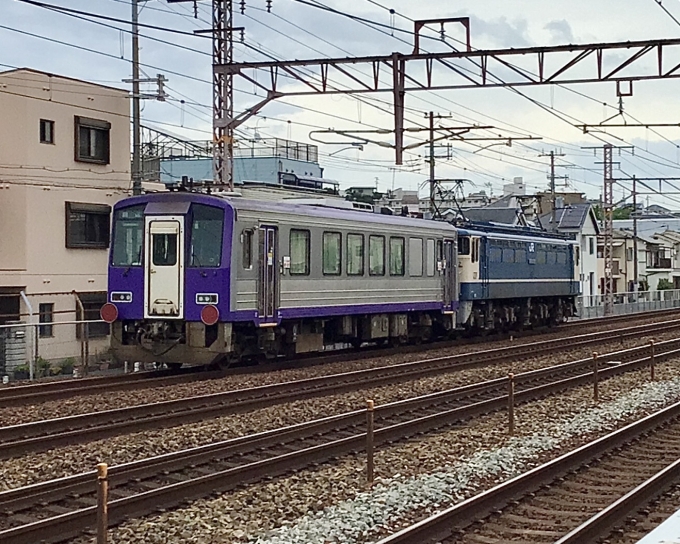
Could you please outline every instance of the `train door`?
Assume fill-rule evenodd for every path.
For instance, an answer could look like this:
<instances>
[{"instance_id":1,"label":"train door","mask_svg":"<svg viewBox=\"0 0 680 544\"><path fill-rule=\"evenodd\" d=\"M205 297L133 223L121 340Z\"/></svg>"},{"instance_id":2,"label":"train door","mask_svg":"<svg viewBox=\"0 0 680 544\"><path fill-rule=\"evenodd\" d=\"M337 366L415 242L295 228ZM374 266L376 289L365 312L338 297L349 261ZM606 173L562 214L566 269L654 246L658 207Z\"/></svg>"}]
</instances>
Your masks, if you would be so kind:
<instances>
[{"instance_id":1,"label":"train door","mask_svg":"<svg viewBox=\"0 0 680 544\"><path fill-rule=\"evenodd\" d=\"M443 240L442 253L440 260L442 264L441 276L443 281L443 299L445 311L453 311L453 303L457 301L458 286L457 275L457 253L455 241L450 239Z\"/></svg>"},{"instance_id":2,"label":"train door","mask_svg":"<svg viewBox=\"0 0 680 544\"><path fill-rule=\"evenodd\" d=\"M259 269L258 292L258 315L261 323L276 323L276 315L278 307L278 268L277 264L278 258L278 232L276 227L270 226L261 226L259 230L258 243L259 247L258 256Z\"/></svg>"},{"instance_id":3,"label":"train door","mask_svg":"<svg viewBox=\"0 0 680 544\"><path fill-rule=\"evenodd\" d=\"M145 317L164 317L183 318L183 307L184 237L183 216L146 216L145 243L146 251L145 270L146 286Z\"/></svg>"}]
</instances>

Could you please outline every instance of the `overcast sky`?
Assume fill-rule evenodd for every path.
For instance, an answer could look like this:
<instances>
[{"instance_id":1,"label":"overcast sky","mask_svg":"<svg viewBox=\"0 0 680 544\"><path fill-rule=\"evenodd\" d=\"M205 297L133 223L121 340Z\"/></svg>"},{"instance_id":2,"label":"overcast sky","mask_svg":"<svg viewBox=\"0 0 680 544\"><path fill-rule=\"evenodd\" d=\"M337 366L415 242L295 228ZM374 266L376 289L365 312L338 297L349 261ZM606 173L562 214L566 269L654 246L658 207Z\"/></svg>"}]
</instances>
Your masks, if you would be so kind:
<instances>
[{"instance_id":1,"label":"overcast sky","mask_svg":"<svg viewBox=\"0 0 680 544\"><path fill-rule=\"evenodd\" d=\"M245 15L239 14L239 2L235 0L235 25L245 27L245 42L265 53L283 59L380 55L411 52L413 36L396 29L412 30L412 19L470 16L473 47L483 49L670 38L680 37L680 25L653 0L572 0L568 2L544 0L418 0L308 0L388 26L378 28L292 0L271 0L271 13L266 12L266 0L247 0ZM596 124L618 113L618 100L613 82L555 87L522 87L520 95L508 89L483 89L409 93L406 99L406 127L424 127L426 111L448 116L440 124L494 126L492 130L475 130L470 136L533 136L542 140L513 142L511 147L486 142L452 143L448 159L446 148L438 148L437 177L466 179L465 192L484 189L499 194L503 184L520 175L531 189L545 189L548 158L538 156L551 150L566 154L559 161L558 175L569 175L569 186L596 199L601 191L601 157L581 147L602 145L602 140L585 134L573 124ZM125 88L121 80L130 77L130 35L111 26L127 30L126 25L109 21L106 26L12 0L0 0L0 69L27 67ZM142 29L141 60L146 75L164 74L168 80L168 102L144 101L143 124L190 139L210 139L211 111L210 39ZM249 146L255 126L262 137L274 136L309 142L314 127L342 130L393 128L389 93L355 97L339 96L290 97L267 105L259 116L242 125L240 146ZM361 151L338 145L320 145L321 161L326 177L341 181L343 186L377 184L381 190L397 187L415 189L427 179L426 148L416 148L406 153L404 166L394 168L393 150L369 144ZM680 176L680 128L614 129L598 136L616 145L635 145L635 152L616 153L620 168L616 176ZM624 99L624 114L611 122L680 123L678 100L680 80L636 82L633 96ZM210 19L209 0L198 1L198 19L193 18L193 3L169 4L164 0L144 1L139 22L187 31L208 28ZM128 0L46 0L57 5L129 20L131 7ZM421 46L428 51L447 51L465 37L461 26L446 26L447 45L438 40L438 27L431 27ZM238 82L236 113L258 101L252 84ZM239 43L235 56L237 61L267 60L266 56ZM680 197L651 197L651 201L680 209ZM663 5L680 22L680 0L663 0ZM627 192L625 183L614 192L618 200ZM654 54L640 66L654 66ZM391 135L370 137L388 143ZM498 70L496 76L505 78L510 72Z\"/></svg>"}]
</instances>

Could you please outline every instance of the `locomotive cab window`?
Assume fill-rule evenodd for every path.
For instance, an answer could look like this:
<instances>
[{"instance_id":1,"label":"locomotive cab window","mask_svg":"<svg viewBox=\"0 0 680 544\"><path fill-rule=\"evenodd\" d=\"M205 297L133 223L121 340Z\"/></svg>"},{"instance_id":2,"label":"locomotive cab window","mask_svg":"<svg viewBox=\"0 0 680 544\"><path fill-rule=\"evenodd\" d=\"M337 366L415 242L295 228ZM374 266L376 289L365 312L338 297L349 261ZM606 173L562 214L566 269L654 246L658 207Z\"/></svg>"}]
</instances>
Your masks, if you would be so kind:
<instances>
[{"instance_id":1,"label":"locomotive cab window","mask_svg":"<svg viewBox=\"0 0 680 544\"><path fill-rule=\"evenodd\" d=\"M112 262L112 266L124 267L135 266L141 266L142 262L144 231L144 211L145 205L124 208L116 210L114 217Z\"/></svg>"},{"instance_id":2,"label":"locomotive cab window","mask_svg":"<svg viewBox=\"0 0 680 544\"><path fill-rule=\"evenodd\" d=\"M310 271L310 231L306 230L291 229L290 234L290 259L291 263L290 270L290 275L309 275Z\"/></svg>"},{"instance_id":3,"label":"locomotive cab window","mask_svg":"<svg viewBox=\"0 0 680 544\"><path fill-rule=\"evenodd\" d=\"M190 252L189 266L194 267L219 267L221 262L223 227L223 209L199 204L192 205L193 219L191 231Z\"/></svg>"},{"instance_id":4,"label":"locomotive cab window","mask_svg":"<svg viewBox=\"0 0 680 544\"><path fill-rule=\"evenodd\" d=\"M458 255L470 255L470 238L466 236L462 236L458 238Z\"/></svg>"},{"instance_id":5,"label":"locomotive cab window","mask_svg":"<svg viewBox=\"0 0 680 544\"><path fill-rule=\"evenodd\" d=\"M364 236L361 234L347 234L347 274L349 275L360 276L364 274Z\"/></svg>"},{"instance_id":6,"label":"locomotive cab window","mask_svg":"<svg viewBox=\"0 0 680 544\"><path fill-rule=\"evenodd\" d=\"M341 275L341 233L335 232L323 232L323 253L322 257L323 263L323 275Z\"/></svg>"},{"instance_id":7,"label":"locomotive cab window","mask_svg":"<svg viewBox=\"0 0 680 544\"><path fill-rule=\"evenodd\" d=\"M369 275L374 276L382 276L385 272L385 240L384 236L377 236L371 235L369 238Z\"/></svg>"},{"instance_id":8,"label":"locomotive cab window","mask_svg":"<svg viewBox=\"0 0 680 544\"><path fill-rule=\"evenodd\" d=\"M473 263L478 261L479 259L479 253L480 239L478 238L473 238L471 244L471 259Z\"/></svg>"}]
</instances>

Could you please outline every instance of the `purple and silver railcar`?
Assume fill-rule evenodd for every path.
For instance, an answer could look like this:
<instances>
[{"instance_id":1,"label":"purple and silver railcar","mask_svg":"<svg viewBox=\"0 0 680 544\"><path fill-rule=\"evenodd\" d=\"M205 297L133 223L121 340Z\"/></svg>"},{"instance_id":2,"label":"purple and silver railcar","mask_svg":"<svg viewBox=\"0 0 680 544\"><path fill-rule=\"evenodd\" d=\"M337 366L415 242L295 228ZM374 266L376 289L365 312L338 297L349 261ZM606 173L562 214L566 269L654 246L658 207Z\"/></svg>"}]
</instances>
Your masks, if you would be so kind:
<instances>
[{"instance_id":1,"label":"purple and silver railcar","mask_svg":"<svg viewBox=\"0 0 680 544\"><path fill-rule=\"evenodd\" d=\"M243 198L182 192L172 192L128 198L115 205L109 269L109 300L102 310L102 317L112 324L111 346L118 360L165 362L170 365L203 364L255 354L276 355L319 351L341 343L384 342L423 339L455 329L459 302L458 265L455 227L446 223L331 207L344 205L342 201L329 205L320 200L294 203L247 200Z\"/></svg>"}]
</instances>

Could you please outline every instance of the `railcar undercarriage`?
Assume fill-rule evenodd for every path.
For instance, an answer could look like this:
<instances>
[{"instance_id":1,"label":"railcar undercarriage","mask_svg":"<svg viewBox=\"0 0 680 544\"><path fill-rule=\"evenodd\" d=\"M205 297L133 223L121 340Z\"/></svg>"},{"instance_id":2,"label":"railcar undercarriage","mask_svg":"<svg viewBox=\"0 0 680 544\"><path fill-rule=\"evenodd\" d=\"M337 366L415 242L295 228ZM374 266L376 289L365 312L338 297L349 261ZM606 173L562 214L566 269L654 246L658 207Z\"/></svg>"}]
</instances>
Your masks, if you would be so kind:
<instances>
[{"instance_id":1,"label":"railcar undercarriage","mask_svg":"<svg viewBox=\"0 0 680 544\"><path fill-rule=\"evenodd\" d=\"M439 338L453 337L457 334L476 334L482 331L495 330L503 331L555 325L576 314L573 297L551 297L528 299L511 299L462 303L457 315L438 312L411 312L395 314L376 314L288 320L274 326L257 327L252 323L218 323L213 325L175 320L144 320L115 322L112 326L111 346L114 357L119 361L136 361L195 366L215 363L232 364L246 358L264 357L269 358L324 351L350 346L358 347L364 343L392 345L425 342Z\"/></svg>"}]
</instances>

